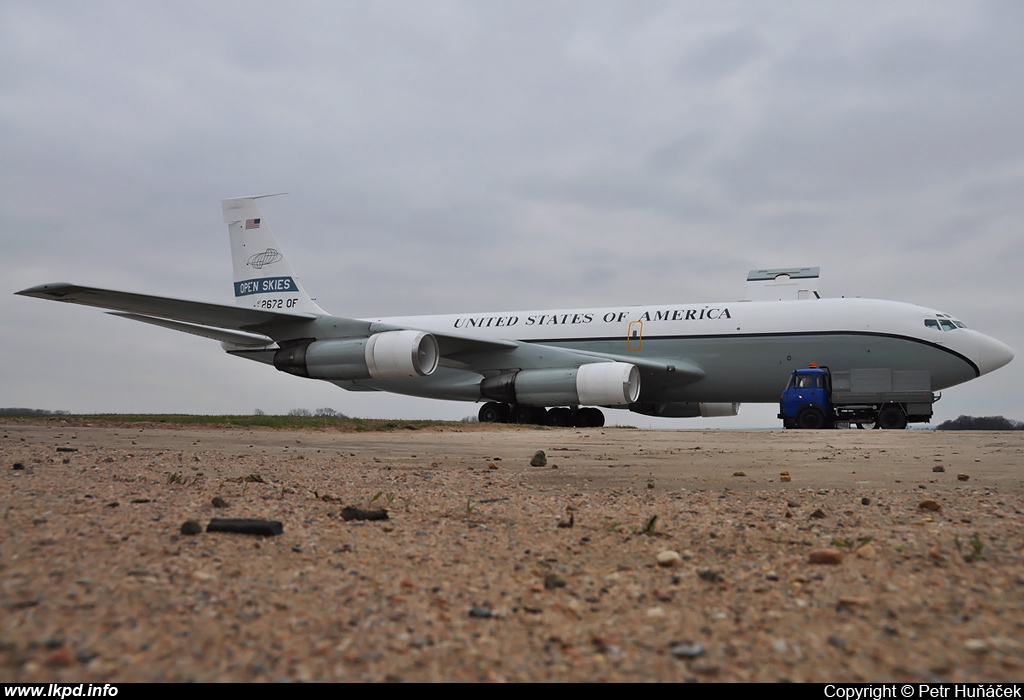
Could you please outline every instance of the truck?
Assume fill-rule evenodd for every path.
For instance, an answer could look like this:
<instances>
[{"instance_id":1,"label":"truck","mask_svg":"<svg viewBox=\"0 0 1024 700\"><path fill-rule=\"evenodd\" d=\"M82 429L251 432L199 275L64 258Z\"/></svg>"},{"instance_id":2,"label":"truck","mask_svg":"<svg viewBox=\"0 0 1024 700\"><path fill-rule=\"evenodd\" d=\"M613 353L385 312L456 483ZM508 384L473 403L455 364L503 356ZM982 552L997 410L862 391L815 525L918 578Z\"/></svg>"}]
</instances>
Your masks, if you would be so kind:
<instances>
[{"instance_id":1,"label":"truck","mask_svg":"<svg viewBox=\"0 0 1024 700\"><path fill-rule=\"evenodd\" d=\"M807 367L795 370L780 398L780 411L778 415L786 428L815 429L856 426L889 429L905 429L909 423L930 422L933 413L932 406L940 397L932 392L929 370L902 370L867 368L833 372L826 366L812 364Z\"/></svg>"}]
</instances>

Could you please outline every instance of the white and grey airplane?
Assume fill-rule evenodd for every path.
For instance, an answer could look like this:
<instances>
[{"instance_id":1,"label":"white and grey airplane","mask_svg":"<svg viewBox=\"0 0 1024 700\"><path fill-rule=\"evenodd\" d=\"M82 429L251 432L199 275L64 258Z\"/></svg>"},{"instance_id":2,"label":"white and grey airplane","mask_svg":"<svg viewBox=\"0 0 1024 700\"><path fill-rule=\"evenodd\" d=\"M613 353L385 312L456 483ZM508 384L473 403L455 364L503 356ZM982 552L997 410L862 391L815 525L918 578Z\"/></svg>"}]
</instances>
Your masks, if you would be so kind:
<instances>
[{"instance_id":1,"label":"white and grey airplane","mask_svg":"<svg viewBox=\"0 0 1024 700\"><path fill-rule=\"evenodd\" d=\"M820 298L815 288L817 268L752 271L747 284L759 296L773 300L477 313L366 319L332 316L321 309L301 285L257 206L257 196L223 200L224 223L228 224L233 261L235 306L56 283L31 287L16 294L109 309L123 317L216 340L228 353L269 364L286 373L326 381L353 391L384 391L430 398L484 403L479 412L480 420L594 427L605 423L599 407L624 409L655 417L736 416L741 403L776 403L793 369L816 362L836 370L871 368L929 370L933 391L960 384L1002 367L1014 357L1010 347L969 328L948 314L901 302L856 298Z\"/></svg>"}]
</instances>

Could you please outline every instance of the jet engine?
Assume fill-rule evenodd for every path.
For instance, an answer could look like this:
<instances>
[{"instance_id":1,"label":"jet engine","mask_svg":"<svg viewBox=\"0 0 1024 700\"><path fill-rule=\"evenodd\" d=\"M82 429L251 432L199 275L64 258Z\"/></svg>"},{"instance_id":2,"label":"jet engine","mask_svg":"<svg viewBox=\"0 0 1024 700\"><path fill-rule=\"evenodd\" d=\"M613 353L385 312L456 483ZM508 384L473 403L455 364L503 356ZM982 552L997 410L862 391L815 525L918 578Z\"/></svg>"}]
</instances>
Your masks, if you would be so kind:
<instances>
[{"instance_id":1,"label":"jet engine","mask_svg":"<svg viewBox=\"0 0 1024 700\"><path fill-rule=\"evenodd\" d=\"M649 402L633 403L629 407L630 411L645 415L657 417L682 418L691 417L724 417L738 415L741 403L712 403L678 402L661 403Z\"/></svg>"},{"instance_id":2,"label":"jet engine","mask_svg":"<svg viewBox=\"0 0 1024 700\"><path fill-rule=\"evenodd\" d=\"M637 366L628 363L609 362L586 364L576 368L520 370L486 378L480 383L480 393L483 398L510 404L533 406L607 406L632 404L638 398L640 389L640 375Z\"/></svg>"},{"instance_id":3,"label":"jet engine","mask_svg":"<svg viewBox=\"0 0 1024 700\"><path fill-rule=\"evenodd\" d=\"M437 340L429 333L409 330L383 332L364 338L309 340L280 349L274 354L274 365L278 370L301 377L331 380L392 379L431 375L438 365L439 351Z\"/></svg>"}]
</instances>

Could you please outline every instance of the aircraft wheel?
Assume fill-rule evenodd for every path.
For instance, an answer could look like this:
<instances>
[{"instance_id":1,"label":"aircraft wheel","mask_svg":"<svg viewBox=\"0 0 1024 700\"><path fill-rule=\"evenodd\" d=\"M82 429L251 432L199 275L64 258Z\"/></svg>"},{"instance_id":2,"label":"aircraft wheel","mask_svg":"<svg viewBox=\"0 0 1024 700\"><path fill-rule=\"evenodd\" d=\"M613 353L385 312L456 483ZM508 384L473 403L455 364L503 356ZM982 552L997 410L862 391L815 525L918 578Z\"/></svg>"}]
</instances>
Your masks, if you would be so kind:
<instances>
[{"instance_id":1,"label":"aircraft wheel","mask_svg":"<svg viewBox=\"0 0 1024 700\"><path fill-rule=\"evenodd\" d=\"M546 409L520 405L511 407L510 416L510 422L518 424L532 424L547 425L547 414Z\"/></svg>"},{"instance_id":2,"label":"aircraft wheel","mask_svg":"<svg viewBox=\"0 0 1024 700\"><path fill-rule=\"evenodd\" d=\"M604 414L598 409L589 407L579 409L574 416L574 423L576 427L587 427L594 428L604 426Z\"/></svg>"},{"instance_id":3,"label":"aircraft wheel","mask_svg":"<svg viewBox=\"0 0 1024 700\"><path fill-rule=\"evenodd\" d=\"M877 425L883 429L890 430L905 429L907 426L907 420L905 415L900 407L893 405L883 407L879 413Z\"/></svg>"},{"instance_id":4,"label":"aircraft wheel","mask_svg":"<svg viewBox=\"0 0 1024 700\"><path fill-rule=\"evenodd\" d=\"M804 429L816 430L825 427L825 421L824 416L819 409L809 407L802 410L798 415L797 422L799 428Z\"/></svg>"},{"instance_id":5,"label":"aircraft wheel","mask_svg":"<svg viewBox=\"0 0 1024 700\"><path fill-rule=\"evenodd\" d=\"M572 411L567 408L553 408L548 410L547 414L548 420L548 424L552 426L563 427L572 427L574 424Z\"/></svg>"},{"instance_id":6,"label":"aircraft wheel","mask_svg":"<svg viewBox=\"0 0 1024 700\"><path fill-rule=\"evenodd\" d=\"M479 410L478 417L479 422L484 423L504 423L508 422L509 414L509 408L507 404L496 402L488 402Z\"/></svg>"}]
</instances>

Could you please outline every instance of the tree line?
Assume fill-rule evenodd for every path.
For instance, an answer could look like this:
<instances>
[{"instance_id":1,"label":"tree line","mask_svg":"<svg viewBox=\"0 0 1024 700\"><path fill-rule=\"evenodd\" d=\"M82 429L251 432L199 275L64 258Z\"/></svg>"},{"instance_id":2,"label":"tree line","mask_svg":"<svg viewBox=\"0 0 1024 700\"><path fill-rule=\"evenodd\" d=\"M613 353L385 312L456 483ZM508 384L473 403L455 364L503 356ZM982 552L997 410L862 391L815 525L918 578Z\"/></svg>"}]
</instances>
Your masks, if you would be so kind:
<instances>
[{"instance_id":1,"label":"tree line","mask_svg":"<svg viewBox=\"0 0 1024 700\"><path fill-rule=\"evenodd\" d=\"M946 421L936 426L936 430L1020 430L1024 429L1024 422L1009 419L1002 416L996 416L978 417L962 415L955 419Z\"/></svg>"}]
</instances>

